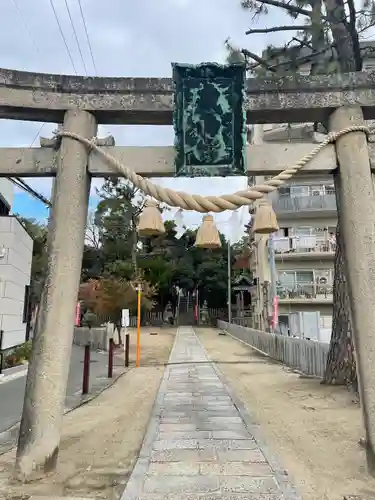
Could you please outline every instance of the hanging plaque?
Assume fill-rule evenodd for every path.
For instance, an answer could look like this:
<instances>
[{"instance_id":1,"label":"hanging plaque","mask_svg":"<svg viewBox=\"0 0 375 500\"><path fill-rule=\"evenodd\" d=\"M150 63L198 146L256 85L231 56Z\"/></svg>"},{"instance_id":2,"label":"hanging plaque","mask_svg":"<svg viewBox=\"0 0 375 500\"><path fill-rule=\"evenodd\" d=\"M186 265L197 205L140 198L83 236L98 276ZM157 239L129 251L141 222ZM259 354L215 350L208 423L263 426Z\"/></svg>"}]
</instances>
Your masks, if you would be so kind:
<instances>
[{"instance_id":1,"label":"hanging plaque","mask_svg":"<svg viewBox=\"0 0 375 500\"><path fill-rule=\"evenodd\" d=\"M177 176L227 176L246 175L245 159L246 155L246 116L244 103L245 97L245 68L242 64L222 65L211 63L204 63L199 65L173 64L173 78L175 86L174 119L176 159L175 164Z\"/></svg>"}]
</instances>

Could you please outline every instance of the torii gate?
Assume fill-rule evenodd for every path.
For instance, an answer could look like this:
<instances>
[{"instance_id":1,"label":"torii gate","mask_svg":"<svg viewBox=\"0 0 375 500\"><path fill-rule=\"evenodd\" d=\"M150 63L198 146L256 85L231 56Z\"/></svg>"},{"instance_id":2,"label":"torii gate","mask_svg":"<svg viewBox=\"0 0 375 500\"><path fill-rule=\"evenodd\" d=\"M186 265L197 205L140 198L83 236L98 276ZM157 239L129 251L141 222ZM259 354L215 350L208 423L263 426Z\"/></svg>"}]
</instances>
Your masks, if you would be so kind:
<instances>
[{"instance_id":1,"label":"torii gate","mask_svg":"<svg viewBox=\"0 0 375 500\"><path fill-rule=\"evenodd\" d=\"M49 470L55 467L60 441L60 433L71 349L76 300L79 283L91 177L118 176L118 171L108 166L95 154L78 141L64 137L36 149L6 148L0 149L0 176L35 177L50 176L55 178L49 240L48 278L41 310L40 327L35 339L32 359L27 379L25 406L21 426L17 462L20 475L27 477L37 465ZM0 69L0 118L63 123L63 130L76 133L89 140L96 135L98 124L172 125L174 87L170 78L95 78L31 73ZM362 405L367 443L367 458L370 471L375 472L375 309L375 206L371 169L375 153L373 145L367 143L365 132L353 132L343 136L333 145L327 146L306 166L301 174L328 174L340 166L340 218L344 236L345 256L355 337ZM352 125L363 125L363 119L375 119L375 74L358 73L345 75L271 78L246 81L247 100L246 109L248 123L291 123L329 120L330 131L338 131ZM264 175L277 174L313 149L313 144L268 144L264 146L247 146L248 175ZM141 148L106 146L106 151L144 177L173 176L174 149L166 147Z\"/></svg>"}]
</instances>

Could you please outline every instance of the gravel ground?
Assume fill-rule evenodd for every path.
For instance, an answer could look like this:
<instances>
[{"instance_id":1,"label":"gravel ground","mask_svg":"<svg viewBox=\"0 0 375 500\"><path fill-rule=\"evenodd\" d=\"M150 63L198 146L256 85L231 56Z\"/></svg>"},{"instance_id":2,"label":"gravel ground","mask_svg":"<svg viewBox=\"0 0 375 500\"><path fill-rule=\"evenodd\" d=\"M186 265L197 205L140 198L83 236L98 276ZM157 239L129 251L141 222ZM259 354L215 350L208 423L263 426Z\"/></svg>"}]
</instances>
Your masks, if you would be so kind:
<instances>
[{"instance_id":1,"label":"gravel ground","mask_svg":"<svg viewBox=\"0 0 375 500\"><path fill-rule=\"evenodd\" d=\"M364 466L365 462L365 454L358 442L363 434L363 430L359 405L353 403L351 395L343 388L321 385L318 380L303 378L290 370L257 353L250 348L228 336L219 336L217 329L198 330L198 335L205 348L210 359L215 360L229 383L261 428L265 441L287 471L300 494L303 500L342 500L344 495L360 495L354 498L374 500L375 480L366 474Z\"/></svg>"},{"instance_id":2,"label":"gravel ground","mask_svg":"<svg viewBox=\"0 0 375 500\"><path fill-rule=\"evenodd\" d=\"M113 386L106 390L91 402L64 416L58 469L57 473L49 477L24 485L12 483L11 477L15 454L14 450L0 457L0 497L8 500L26 498L30 495L52 495L78 497L90 497L100 499L115 500L119 499L138 456L148 421L164 370L164 365L168 360L175 336L175 329L143 329L142 330L141 355L141 367L137 369L133 367L118 379ZM135 333L131 330L131 361L135 360ZM118 353L114 365L123 363L123 353ZM157 332L157 335L150 335L150 332Z\"/></svg>"}]
</instances>

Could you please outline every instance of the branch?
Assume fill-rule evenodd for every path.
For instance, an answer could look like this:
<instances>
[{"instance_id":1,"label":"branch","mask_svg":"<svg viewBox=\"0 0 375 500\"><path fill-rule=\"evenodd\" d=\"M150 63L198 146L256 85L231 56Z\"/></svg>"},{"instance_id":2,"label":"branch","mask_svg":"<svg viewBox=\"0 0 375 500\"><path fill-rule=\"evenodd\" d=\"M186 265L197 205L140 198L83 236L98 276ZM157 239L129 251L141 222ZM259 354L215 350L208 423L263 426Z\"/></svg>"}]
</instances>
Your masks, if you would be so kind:
<instances>
[{"instance_id":1,"label":"branch","mask_svg":"<svg viewBox=\"0 0 375 500\"><path fill-rule=\"evenodd\" d=\"M331 50L331 47L326 47L326 48L319 51L312 52L312 53L306 56L302 56L297 58L293 60L290 60L278 63L269 67L270 70L275 71L275 69L281 67L279 66L284 66L293 63L304 64L302 63L310 62L315 56L324 54L330 50Z\"/></svg>"},{"instance_id":2,"label":"branch","mask_svg":"<svg viewBox=\"0 0 375 500\"><path fill-rule=\"evenodd\" d=\"M272 72L276 72L277 71L271 67L265 60L255 54L251 52L246 49L242 49L241 51L244 56L247 57L248 57L254 60L260 65L264 67L268 70Z\"/></svg>"},{"instance_id":3,"label":"branch","mask_svg":"<svg viewBox=\"0 0 375 500\"><path fill-rule=\"evenodd\" d=\"M295 5L287 4L281 1L275 0L254 0L262 4L270 5L273 6L281 8L290 12L294 14L308 16L306 17L311 17L312 12L302 8Z\"/></svg>"},{"instance_id":4,"label":"branch","mask_svg":"<svg viewBox=\"0 0 375 500\"><path fill-rule=\"evenodd\" d=\"M299 26L282 26L269 28L259 29L250 29L244 33L247 35L254 34L268 33L286 31L299 31L311 29L312 27L311 25L307 25L301 26L303 25Z\"/></svg>"},{"instance_id":5,"label":"branch","mask_svg":"<svg viewBox=\"0 0 375 500\"><path fill-rule=\"evenodd\" d=\"M314 50L312 45L306 41L298 39L299 38L293 37L292 36L292 40L293 40L300 44L301 47L304 46L308 48L313 51Z\"/></svg>"},{"instance_id":6,"label":"branch","mask_svg":"<svg viewBox=\"0 0 375 500\"><path fill-rule=\"evenodd\" d=\"M290 51L290 46L294 39L294 36L285 46L279 49L274 49L274 53L272 55L271 60L275 58L278 58L283 56L288 53L289 49ZM247 68L250 72L262 65L264 66L264 63L269 63L265 60L261 60L265 62L261 64L258 62L248 65ZM270 71L272 71L272 67L277 67L277 65L272 65ZM243 54L245 58L245 54Z\"/></svg>"}]
</instances>

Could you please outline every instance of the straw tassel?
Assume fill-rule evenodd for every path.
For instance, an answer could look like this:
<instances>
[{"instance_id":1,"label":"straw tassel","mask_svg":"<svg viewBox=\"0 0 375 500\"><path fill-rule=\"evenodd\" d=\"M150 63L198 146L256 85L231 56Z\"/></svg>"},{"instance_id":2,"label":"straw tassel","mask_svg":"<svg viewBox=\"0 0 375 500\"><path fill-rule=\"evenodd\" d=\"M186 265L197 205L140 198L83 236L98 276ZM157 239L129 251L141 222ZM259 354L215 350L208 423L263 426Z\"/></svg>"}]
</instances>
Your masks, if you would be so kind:
<instances>
[{"instance_id":1,"label":"straw tassel","mask_svg":"<svg viewBox=\"0 0 375 500\"><path fill-rule=\"evenodd\" d=\"M140 215L138 224L137 231L139 235L144 237L157 236L165 233L165 229L161 214L158 208L158 203L151 199L146 201L144 209Z\"/></svg>"},{"instance_id":2,"label":"straw tassel","mask_svg":"<svg viewBox=\"0 0 375 500\"><path fill-rule=\"evenodd\" d=\"M195 247L209 249L215 249L221 247L221 242L218 230L214 222L213 216L209 215L205 215L202 220L202 223L197 232L195 244Z\"/></svg>"},{"instance_id":3,"label":"straw tassel","mask_svg":"<svg viewBox=\"0 0 375 500\"><path fill-rule=\"evenodd\" d=\"M261 234L270 234L278 231L279 229L276 216L271 204L268 200L262 198L259 203L255 213L253 227L252 229L254 233Z\"/></svg>"}]
</instances>

